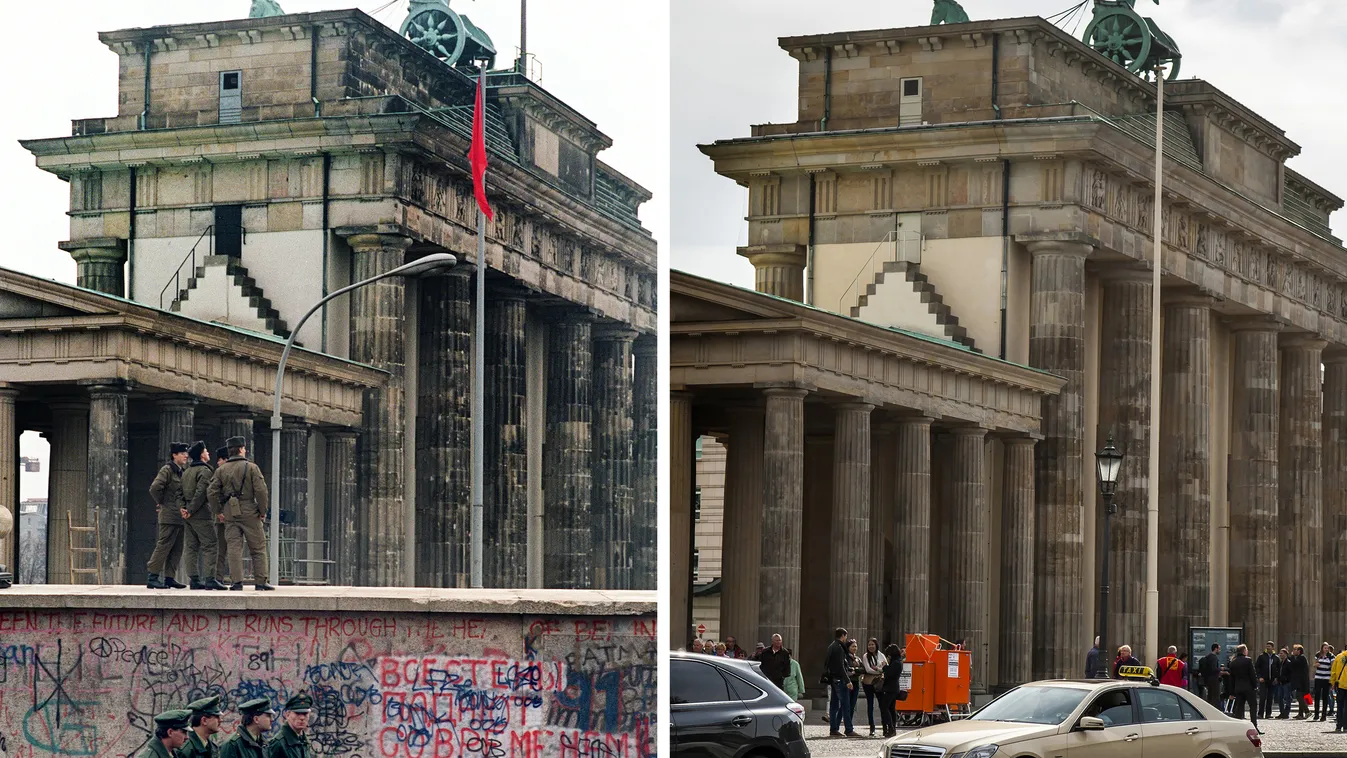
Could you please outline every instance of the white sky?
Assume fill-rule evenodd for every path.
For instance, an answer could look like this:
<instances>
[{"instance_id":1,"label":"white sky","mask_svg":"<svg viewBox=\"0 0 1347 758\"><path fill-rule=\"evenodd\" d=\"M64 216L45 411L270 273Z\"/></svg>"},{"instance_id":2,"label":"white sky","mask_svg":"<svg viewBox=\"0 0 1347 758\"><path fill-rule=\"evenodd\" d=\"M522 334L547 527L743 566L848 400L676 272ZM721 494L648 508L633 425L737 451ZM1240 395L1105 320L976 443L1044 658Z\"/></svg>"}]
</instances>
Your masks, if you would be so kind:
<instances>
[{"instance_id":1,"label":"white sky","mask_svg":"<svg viewBox=\"0 0 1347 758\"><path fill-rule=\"evenodd\" d=\"M672 69L671 181L672 267L752 288L753 268L734 251L747 240L747 191L713 172L711 162L695 145L750 135L750 124L796 122L798 63L776 44L779 37L867 29L917 26L930 23L931 0L844 0L827 4L812 0L674 0L671 45L678 63ZM1196 0L1136 0L1138 12L1153 19L1183 50L1181 78L1201 77L1285 131L1303 150L1288 165L1337 195L1347 197L1347 144L1341 138L1346 111L1338 94L1347 54L1347 4L1339 0ZM1054 15L1074 5L1078 0L960 0L972 20ZM1336 235L1347 236L1347 210L1334 215ZM1079 37L1089 20L1089 7L1074 36Z\"/></svg>"},{"instance_id":2,"label":"white sky","mask_svg":"<svg viewBox=\"0 0 1347 758\"><path fill-rule=\"evenodd\" d=\"M59 2L4 2L4 15L11 33L0 49L0 70L8 72L1 93L8 107L0 125L0 228L6 229L4 245L0 245L0 265L73 284L76 266L55 244L68 238L68 184L36 168L33 158L17 140L70 135L70 120L117 115L118 57L96 37L99 31L247 17L251 0L63 0ZM641 210L642 223L655 234L662 254L667 248L668 184L668 10L664 3L623 0L533 0L529 5L529 49L541 66L541 85L598 125L615 143L598 157L656 194ZM520 0L451 0L451 7L489 33L498 51L497 66L513 62L519 42ZM352 8L373 12L388 0L278 0L289 13ZM389 8L372 16L396 29L405 18L408 0L398 0Z\"/></svg>"}]
</instances>

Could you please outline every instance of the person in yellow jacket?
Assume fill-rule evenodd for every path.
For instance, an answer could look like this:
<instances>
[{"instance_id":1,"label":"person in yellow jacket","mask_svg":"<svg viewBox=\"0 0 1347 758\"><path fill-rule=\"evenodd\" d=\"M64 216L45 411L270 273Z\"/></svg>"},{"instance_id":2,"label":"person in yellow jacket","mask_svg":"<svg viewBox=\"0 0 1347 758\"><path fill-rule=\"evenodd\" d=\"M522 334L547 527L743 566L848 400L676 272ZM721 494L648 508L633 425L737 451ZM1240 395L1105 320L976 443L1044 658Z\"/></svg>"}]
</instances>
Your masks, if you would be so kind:
<instances>
[{"instance_id":1,"label":"person in yellow jacket","mask_svg":"<svg viewBox=\"0 0 1347 758\"><path fill-rule=\"evenodd\" d=\"M1330 682L1337 705L1336 713L1335 732L1347 732L1347 645L1343 651L1336 656L1332 662L1330 674Z\"/></svg>"}]
</instances>

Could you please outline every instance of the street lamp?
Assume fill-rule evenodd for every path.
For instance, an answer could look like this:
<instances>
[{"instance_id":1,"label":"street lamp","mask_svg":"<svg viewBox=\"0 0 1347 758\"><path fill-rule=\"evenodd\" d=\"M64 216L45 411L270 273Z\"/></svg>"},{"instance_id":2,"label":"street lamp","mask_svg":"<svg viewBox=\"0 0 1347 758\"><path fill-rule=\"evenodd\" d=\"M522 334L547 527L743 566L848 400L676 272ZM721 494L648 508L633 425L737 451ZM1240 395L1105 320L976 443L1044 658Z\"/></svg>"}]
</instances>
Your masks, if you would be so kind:
<instances>
[{"instance_id":1,"label":"street lamp","mask_svg":"<svg viewBox=\"0 0 1347 758\"><path fill-rule=\"evenodd\" d=\"M377 281L392 277L414 278L439 273L453 268L457 263L457 257L448 253L432 253L390 270L340 289L326 296L307 311L292 330L281 355L277 371L273 413L271 418L272 438L271 456L273 480L270 493L270 512L269 583L273 586L279 585L279 535L281 432L282 427L281 404L282 383L286 365L295 340L305 322L319 309L334 298Z\"/></svg>"},{"instance_id":2,"label":"street lamp","mask_svg":"<svg viewBox=\"0 0 1347 758\"><path fill-rule=\"evenodd\" d=\"M1107 641L1108 629L1110 567L1109 559L1111 550L1110 531L1111 516L1115 511L1113 500L1123 455L1116 447L1111 434L1104 448L1096 453L1097 469L1099 488L1105 504L1103 539L1102 583L1100 589L1100 608L1099 629L1100 649L1105 659L1103 667L1096 672L1096 678L1109 678L1110 668L1107 657L1108 645Z\"/></svg>"}]
</instances>

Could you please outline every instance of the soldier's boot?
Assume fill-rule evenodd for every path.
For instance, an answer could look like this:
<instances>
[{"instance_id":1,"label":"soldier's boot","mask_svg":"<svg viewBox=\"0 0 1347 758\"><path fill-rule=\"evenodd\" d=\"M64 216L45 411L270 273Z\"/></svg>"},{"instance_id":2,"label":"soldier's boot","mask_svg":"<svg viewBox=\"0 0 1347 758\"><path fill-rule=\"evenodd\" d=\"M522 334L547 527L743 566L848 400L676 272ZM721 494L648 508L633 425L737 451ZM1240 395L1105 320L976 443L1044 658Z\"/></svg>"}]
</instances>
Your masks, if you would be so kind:
<instances>
[{"instance_id":1,"label":"soldier's boot","mask_svg":"<svg viewBox=\"0 0 1347 758\"><path fill-rule=\"evenodd\" d=\"M159 575L150 573L148 576L146 588L155 589L166 589L167 587L159 576Z\"/></svg>"},{"instance_id":2,"label":"soldier's boot","mask_svg":"<svg viewBox=\"0 0 1347 758\"><path fill-rule=\"evenodd\" d=\"M205 590L228 590L229 586L223 584L213 577L209 577L202 583Z\"/></svg>"},{"instance_id":3,"label":"soldier's boot","mask_svg":"<svg viewBox=\"0 0 1347 758\"><path fill-rule=\"evenodd\" d=\"M177 589L182 589L188 587L180 583L170 576L166 576L161 579L166 588Z\"/></svg>"},{"instance_id":4,"label":"soldier's boot","mask_svg":"<svg viewBox=\"0 0 1347 758\"><path fill-rule=\"evenodd\" d=\"M275 590L275 587L265 582L255 582L255 589L259 591L270 591Z\"/></svg>"},{"instance_id":5,"label":"soldier's boot","mask_svg":"<svg viewBox=\"0 0 1347 758\"><path fill-rule=\"evenodd\" d=\"M204 590L209 588L206 585L202 583L199 577L195 576L191 576L189 579L189 585L191 590Z\"/></svg>"},{"instance_id":6,"label":"soldier's boot","mask_svg":"<svg viewBox=\"0 0 1347 758\"><path fill-rule=\"evenodd\" d=\"M234 582L228 589L232 591L243 591L243 584L240 580L239 582Z\"/></svg>"}]
</instances>

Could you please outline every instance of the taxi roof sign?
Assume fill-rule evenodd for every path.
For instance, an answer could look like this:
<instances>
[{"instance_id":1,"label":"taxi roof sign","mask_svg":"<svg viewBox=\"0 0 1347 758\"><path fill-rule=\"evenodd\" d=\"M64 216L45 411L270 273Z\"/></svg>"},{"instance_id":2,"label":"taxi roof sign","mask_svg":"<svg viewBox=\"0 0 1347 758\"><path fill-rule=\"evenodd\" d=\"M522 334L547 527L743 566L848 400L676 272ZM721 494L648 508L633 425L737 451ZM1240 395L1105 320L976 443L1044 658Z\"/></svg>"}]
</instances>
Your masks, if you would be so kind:
<instances>
[{"instance_id":1,"label":"taxi roof sign","mask_svg":"<svg viewBox=\"0 0 1347 758\"><path fill-rule=\"evenodd\" d=\"M1152 682L1156 681L1154 672L1151 668L1144 666L1121 666L1118 670L1118 674L1119 678L1128 679L1140 679L1147 680Z\"/></svg>"}]
</instances>

